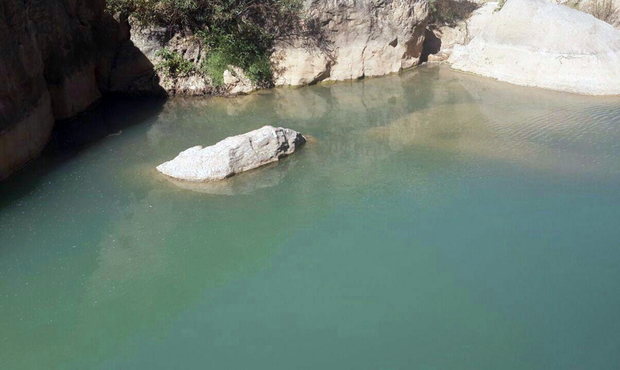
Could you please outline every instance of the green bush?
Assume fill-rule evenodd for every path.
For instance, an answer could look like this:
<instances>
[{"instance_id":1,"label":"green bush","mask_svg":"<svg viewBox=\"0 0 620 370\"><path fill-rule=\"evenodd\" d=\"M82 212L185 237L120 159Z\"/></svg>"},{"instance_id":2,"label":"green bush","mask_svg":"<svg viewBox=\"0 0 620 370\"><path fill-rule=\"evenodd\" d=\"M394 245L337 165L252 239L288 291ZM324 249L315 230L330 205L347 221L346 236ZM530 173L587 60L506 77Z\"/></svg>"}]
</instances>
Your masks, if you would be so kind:
<instances>
[{"instance_id":1,"label":"green bush","mask_svg":"<svg viewBox=\"0 0 620 370\"><path fill-rule=\"evenodd\" d=\"M224 82L223 79L223 75L224 71L229 67L228 58L220 52L214 51L210 52L202 62L200 67L204 74L210 76L213 85L217 87L222 86Z\"/></svg>"},{"instance_id":2,"label":"green bush","mask_svg":"<svg viewBox=\"0 0 620 370\"><path fill-rule=\"evenodd\" d=\"M259 85L271 85L272 71L269 61L275 42L294 34L298 34L301 27L301 0L112 0L108 0L108 6L111 12L122 12L131 16L144 26L163 26L173 31L201 35L207 47L207 54L199 69L210 76L216 85L223 83L222 74L229 64L242 68L253 82ZM177 76L190 72L189 68L183 60L173 53L161 54L165 64L162 68Z\"/></svg>"},{"instance_id":3,"label":"green bush","mask_svg":"<svg viewBox=\"0 0 620 370\"><path fill-rule=\"evenodd\" d=\"M157 69L161 71L168 76L175 78L180 77L187 77L197 72L195 66L192 62L185 60L181 54L175 51L171 51L167 49L161 49L155 54L163 60L157 65Z\"/></svg>"},{"instance_id":4,"label":"green bush","mask_svg":"<svg viewBox=\"0 0 620 370\"><path fill-rule=\"evenodd\" d=\"M267 85L271 84L272 70L270 61L271 49L274 41L264 35L258 35L255 33L239 34L237 30L233 30L228 33L221 31L203 34L204 41L208 49L207 55L203 61L201 68L205 74L211 76L213 82L217 87L223 83L222 76L230 64L241 68L252 82L258 85Z\"/></svg>"}]
</instances>

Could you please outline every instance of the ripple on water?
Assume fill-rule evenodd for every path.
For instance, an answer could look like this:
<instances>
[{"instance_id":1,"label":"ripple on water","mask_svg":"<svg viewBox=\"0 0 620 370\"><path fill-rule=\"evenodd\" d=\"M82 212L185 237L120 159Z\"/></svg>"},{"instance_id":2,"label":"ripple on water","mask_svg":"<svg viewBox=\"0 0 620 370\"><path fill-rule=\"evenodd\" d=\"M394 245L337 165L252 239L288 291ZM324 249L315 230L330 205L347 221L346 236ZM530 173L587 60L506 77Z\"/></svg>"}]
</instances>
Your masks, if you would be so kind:
<instances>
[{"instance_id":1,"label":"ripple on water","mask_svg":"<svg viewBox=\"0 0 620 370\"><path fill-rule=\"evenodd\" d=\"M49 151L0 189L0 351L2 370L112 368L195 368L197 364L225 368L332 368L458 368L475 363L479 369L547 369L551 366L617 370L620 299L616 291L619 272L618 235L620 166L620 103L617 98L592 98L515 86L439 68L423 68L399 75L296 89L277 89L234 99L173 99L144 113L130 111L126 102L107 105L93 125L109 128L86 145ZM193 145L208 145L267 124L293 128L315 139L285 161L214 184L170 183L153 168Z\"/></svg>"}]
</instances>

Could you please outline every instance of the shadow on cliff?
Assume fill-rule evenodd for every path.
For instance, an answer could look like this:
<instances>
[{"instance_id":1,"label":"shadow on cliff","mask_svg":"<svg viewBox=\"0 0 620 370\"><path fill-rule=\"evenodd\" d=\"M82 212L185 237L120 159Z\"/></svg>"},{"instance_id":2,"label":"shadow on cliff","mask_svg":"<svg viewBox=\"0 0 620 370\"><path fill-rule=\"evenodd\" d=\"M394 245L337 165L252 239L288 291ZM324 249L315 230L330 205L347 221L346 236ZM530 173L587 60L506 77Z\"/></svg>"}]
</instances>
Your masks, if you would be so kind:
<instances>
[{"instance_id":1,"label":"shadow on cliff","mask_svg":"<svg viewBox=\"0 0 620 370\"><path fill-rule=\"evenodd\" d=\"M56 2L41 2L29 8L20 2L12 0L0 12L0 27L16 34L12 39L5 37L1 39L2 50L7 51L0 58L0 65L6 65L9 72L0 78L0 138L4 137L1 149L0 178L12 177L0 183L0 208L27 194L52 171L64 162L105 137L115 134L128 126L142 122L160 111L166 92L161 85L152 62L131 39L131 28L127 17L105 13L105 0L80 3L77 10ZM150 99L127 98L147 95Z\"/></svg>"},{"instance_id":2,"label":"shadow on cliff","mask_svg":"<svg viewBox=\"0 0 620 370\"><path fill-rule=\"evenodd\" d=\"M40 183L47 181L47 175L58 169L69 161L77 157L91 147L112 136L118 135L131 126L142 124L157 117L163 109L166 98L114 97L106 97L97 106L73 119L57 122L49 142L45 148L38 157L24 166L8 180L0 183L0 210L17 200L32 193Z\"/></svg>"}]
</instances>

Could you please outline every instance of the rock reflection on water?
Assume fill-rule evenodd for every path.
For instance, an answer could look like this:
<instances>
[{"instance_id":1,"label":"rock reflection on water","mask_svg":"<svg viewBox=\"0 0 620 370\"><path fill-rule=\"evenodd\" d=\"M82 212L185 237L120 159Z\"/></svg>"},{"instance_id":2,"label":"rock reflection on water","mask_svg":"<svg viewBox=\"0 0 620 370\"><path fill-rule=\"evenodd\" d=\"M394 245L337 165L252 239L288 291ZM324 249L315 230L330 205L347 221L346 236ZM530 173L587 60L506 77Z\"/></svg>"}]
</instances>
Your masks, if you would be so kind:
<instances>
[{"instance_id":1,"label":"rock reflection on water","mask_svg":"<svg viewBox=\"0 0 620 370\"><path fill-rule=\"evenodd\" d=\"M170 157L193 145L211 145L226 137L246 132L266 124L289 127L317 138L318 145L304 149L302 163L322 167L319 171L329 182L346 186L382 183L387 175L383 171L387 163L404 150L432 150L452 157L443 164L447 166L457 165L464 157L476 157L561 173L605 172L615 167L610 162L616 153L612 142L620 136L615 120L620 119L620 109L613 99L588 97L521 87L462 73L456 73L443 66L423 67L408 73L353 82L320 85L302 88L280 88L231 99L174 99L167 103L159 119L148 131L149 143L161 153L168 152ZM269 171L274 177L260 174L266 169L259 169L254 174L223 184L200 186L177 184L195 191L214 194L244 194L266 186L276 186L286 170ZM607 156L600 156L600 148L582 147L589 140L604 141ZM416 175L416 181L425 178L421 169Z\"/></svg>"},{"instance_id":2,"label":"rock reflection on water","mask_svg":"<svg viewBox=\"0 0 620 370\"><path fill-rule=\"evenodd\" d=\"M433 104L408 114L384 126L370 128L365 132L368 136L387 143L394 151L409 148L430 148L460 155L475 156L504 161L529 167L566 173L600 172L613 167L612 156L606 157L600 155L600 149L582 145L588 136L597 141L609 141L609 132L618 139L618 126L613 123L620 118L620 107L611 105L612 100L599 99L519 87L470 75L451 72L439 67L436 73L450 76L441 79L442 87L434 91Z\"/></svg>"},{"instance_id":3,"label":"rock reflection on water","mask_svg":"<svg viewBox=\"0 0 620 370\"><path fill-rule=\"evenodd\" d=\"M282 158L279 162L269 164L235 176L220 181L200 182L182 181L167 176L163 176L172 184L181 189L195 191L193 192L217 195L237 195L248 194L260 189L273 187L279 184L281 180L285 177L290 167L295 165L296 160L292 158Z\"/></svg>"}]
</instances>

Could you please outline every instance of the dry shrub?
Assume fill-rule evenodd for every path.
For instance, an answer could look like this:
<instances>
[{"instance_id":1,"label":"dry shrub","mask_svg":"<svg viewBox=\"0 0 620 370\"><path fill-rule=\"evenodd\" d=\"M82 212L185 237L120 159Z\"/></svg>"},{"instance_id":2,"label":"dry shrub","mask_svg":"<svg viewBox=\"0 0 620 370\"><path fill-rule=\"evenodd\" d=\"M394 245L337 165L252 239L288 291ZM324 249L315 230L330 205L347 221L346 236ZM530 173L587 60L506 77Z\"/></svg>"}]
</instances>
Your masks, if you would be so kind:
<instances>
[{"instance_id":1,"label":"dry shrub","mask_svg":"<svg viewBox=\"0 0 620 370\"><path fill-rule=\"evenodd\" d=\"M430 23L433 25L444 25L453 26L460 21L468 18L474 10L478 9L478 4L472 1L466 0L430 0L429 3L431 16Z\"/></svg>"},{"instance_id":2,"label":"dry shrub","mask_svg":"<svg viewBox=\"0 0 620 370\"><path fill-rule=\"evenodd\" d=\"M585 10L591 14L595 17L612 25L612 26L619 27L620 25L620 9L614 2L614 0L592 0Z\"/></svg>"}]
</instances>

